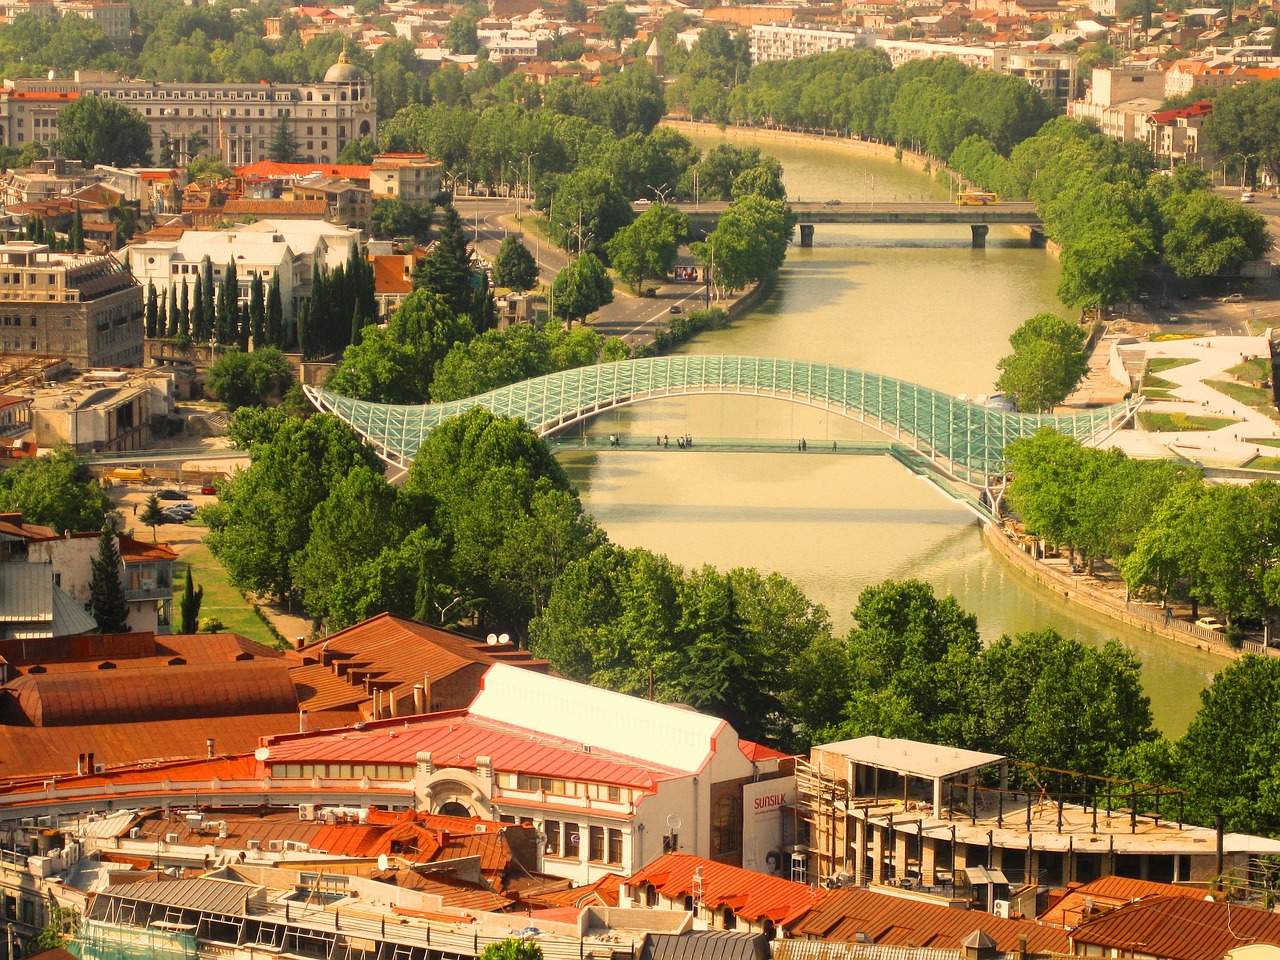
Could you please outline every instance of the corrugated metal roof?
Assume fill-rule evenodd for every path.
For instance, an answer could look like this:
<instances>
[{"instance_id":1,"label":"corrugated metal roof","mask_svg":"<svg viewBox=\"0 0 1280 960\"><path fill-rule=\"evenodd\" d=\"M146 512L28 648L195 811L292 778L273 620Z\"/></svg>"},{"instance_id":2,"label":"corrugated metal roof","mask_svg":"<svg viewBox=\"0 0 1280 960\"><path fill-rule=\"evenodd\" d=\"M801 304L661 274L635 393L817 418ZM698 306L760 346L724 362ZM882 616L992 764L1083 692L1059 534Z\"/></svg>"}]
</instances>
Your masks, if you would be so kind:
<instances>
[{"instance_id":1,"label":"corrugated metal roof","mask_svg":"<svg viewBox=\"0 0 1280 960\"><path fill-rule=\"evenodd\" d=\"M648 934L639 960L761 960L768 956L768 938L759 934L728 931L700 930L677 934Z\"/></svg>"},{"instance_id":2,"label":"corrugated metal roof","mask_svg":"<svg viewBox=\"0 0 1280 960\"><path fill-rule=\"evenodd\" d=\"M1141 954L1172 960L1219 960L1231 950L1247 943L1280 944L1280 915L1256 908L1177 896L1152 898L1122 907L1104 916L1081 923L1072 933L1072 944L1111 947L1130 953L1139 945Z\"/></svg>"},{"instance_id":3,"label":"corrugated metal roof","mask_svg":"<svg viewBox=\"0 0 1280 960\"><path fill-rule=\"evenodd\" d=\"M584 753L582 744L491 720L454 712L418 720L374 725L364 730L350 730L270 742L268 763L366 762L413 765L419 752L431 752L436 765L473 769L478 756L491 757L495 770L649 789L658 781L684 776L684 772L595 749Z\"/></svg>"},{"instance_id":4,"label":"corrugated metal roof","mask_svg":"<svg viewBox=\"0 0 1280 960\"><path fill-rule=\"evenodd\" d=\"M1206 889L1114 876L1106 876L1085 884L1075 885L1062 897L1038 917L1039 922L1070 929L1086 918L1086 911L1105 912L1130 902L1157 896L1181 896L1196 899L1205 899Z\"/></svg>"},{"instance_id":5,"label":"corrugated metal roof","mask_svg":"<svg viewBox=\"0 0 1280 960\"><path fill-rule=\"evenodd\" d=\"M772 943L773 960L957 960L964 955L960 949L917 948L888 945L788 939Z\"/></svg>"},{"instance_id":6,"label":"corrugated metal roof","mask_svg":"<svg viewBox=\"0 0 1280 960\"><path fill-rule=\"evenodd\" d=\"M170 882L138 882L113 886L99 896L231 915L244 915L246 898L252 898L258 888L248 883L216 878L201 877Z\"/></svg>"},{"instance_id":7,"label":"corrugated metal roof","mask_svg":"<svg viewBox=\"0 0 1280 960\"><path fill-rule=\"evenodd\" d=\"M702 903L713 909L727 907L737 916L750 921L768 919L779 925L788 925L792 919L807 912L815 902L815 893L806 885L686 854L670 853L661 857L628 879L627 886L635 888L651 883L664 897L678 900L694 894L695 872L701 871Z\"/></svg>"},{"instance_id":8,"label":"corrugated metal roof","mask_svg":"<svg viewBox=\"0 0 1280 960\"><path fill-rule=\"evenodd\" d=\"M1034 953L1069 953L1069 941L1064 931L1027 921L1003 919L980 911L966 911L861 889L839 889L820 892L813 908L789 926L793 935L853 943L861 932L877 944L958 949L964 937L979 929L994 938L1003 953L1016 950L1020 938L1026 938L1028 949Z\"/></svg>"},{"instance_id":9,"label":"corrugated metal roof","mask_svg":"<svg viewBox=\"0 0 1280 960\"><path fill-rule=\"evenodd\" d=\"M0 563L0 621L17 622L53 622L53 603L52 594L53 584L51 568L46 564Z\"/></svg>"}]
</instances>

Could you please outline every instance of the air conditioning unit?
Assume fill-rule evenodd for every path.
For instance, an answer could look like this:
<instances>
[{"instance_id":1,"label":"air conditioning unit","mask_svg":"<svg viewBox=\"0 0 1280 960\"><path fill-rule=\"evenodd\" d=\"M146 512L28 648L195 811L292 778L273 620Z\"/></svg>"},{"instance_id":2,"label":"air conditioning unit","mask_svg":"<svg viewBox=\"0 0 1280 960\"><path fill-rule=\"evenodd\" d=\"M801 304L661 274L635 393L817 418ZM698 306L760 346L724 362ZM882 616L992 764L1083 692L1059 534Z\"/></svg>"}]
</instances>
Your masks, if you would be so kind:
<instances>
[{"instance_id":1,"label":"air conditioning unit","mask_svg":"<svg viewBox=\"0 0 1280 960\"><path fill-rule=\"evenodd\" d=\"M169 844L177 844L179 841L179 835L176 833L167 833L166 836L166 842Z\"/></svg>"},{"instance_id":2,"label":"air conditioning unit","mask_svg":"<svg viewBox=\"0 0 1280 960\"><path fill-rule=\"evenodd\" d=\"M309 846L305 841L287 840L284 845L285 851L304 852L308 850Z\"/></svg>"},{"instance_id":3,"label":"air conditioning unit","mask_svg":"<svg viewBox=\"0 0 1280 960\"><path fill-rule=\"evenodd\" d=\"M299 803L298 808L299 821L314 821L316 818L316 803Z\"/></svg>"},{"instance_id":4,"label":"air conditioning unit","mask_svg":"<svg viewBox=\"0 0 1280 960\"><path fill-rule=\"evenodd\" d=\"M270 839L268 849L273 852L280 852L283 848L282 841L279 839Z\"/></svg>"},{"instance_id":5,"label":"air conditioning unit","mask_svg":"<svg viewBox=\"0 0 1280 960\"><path fill-rule=\"evenodd\" d=\"M995 916L1009 920L1011 913L1010 901L997 899L993 903L992 912Z\"/></svg>"},{"instance_id":6,"label":"air conditioning unit","mask_svg":"<svg viewBox=\"0 0 1280 960\"><path fill-rule=\"evenodd\" d=\"M94 768L95 774L100 774L104 773L106 769L105 764L99 763L95 763Z\"/></svg>"},{"instance_id":7,"label":"air conditioning unit","mask_svg":"<svg viewBox=\"0 0 1280 960\"><path fill-rule=\"evenodd\" d=\"M261 847L261 842L256 839L249 839L246 844L246 848L250 851L258 851Z\"/></svg>"},{"instance_id":8,"label":"air conditioning unit","mask_svg":"<svg viewBox=\"0 0 1280 960\"><path fill-rule=\"evenodd\" d=\"M140 835L140 828L136 827L132 827L129 831L129 835L131 839L138 839Z\"/></svg>"},{"instance_id":9,"label":"air conditioning unit","mask_svg":"<svg viewBox=\"0 0 1280 960\"><path fill-rule=\"evenodd\" d=\"M482 834L487 833L487 826L482 823L475 825L475 834Z\"/></svg>"}]
</instances>

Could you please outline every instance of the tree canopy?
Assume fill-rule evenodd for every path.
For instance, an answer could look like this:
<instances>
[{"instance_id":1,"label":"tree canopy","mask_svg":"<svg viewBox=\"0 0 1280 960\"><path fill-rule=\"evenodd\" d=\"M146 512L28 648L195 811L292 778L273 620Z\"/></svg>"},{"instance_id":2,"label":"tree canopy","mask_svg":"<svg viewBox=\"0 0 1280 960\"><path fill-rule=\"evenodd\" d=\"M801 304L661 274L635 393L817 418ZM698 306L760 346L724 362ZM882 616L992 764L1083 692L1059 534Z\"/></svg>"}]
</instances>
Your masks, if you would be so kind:
<instances>
[{"instance_id":1,"label":"tree canopy","mask_svg":"<svg viewBox=\"0 0 1280 960\"><path fill-rule=\"evenodd\" d=\"M58 449L48 456L19 460L0 473L0 507L6 511L20 512L26 522L48 526L58 533L100 530L115 507L83 461L68 449Z\"/></svg>"},{"instance_id":2,"label":"tree canopy","mask_svg":"<svg viewBox=\"0 0 1280 960\"><path fill-rule=\"evenodd\" d=\"M150 164L151 155L151 136L146 120L137 112L120 102L97 96L83 96L68 104L59 111L57 119L58 137L55 146L64 157L82 161L87 168L99 164L125 167Z\"/></svg>"},{"instance_id":3,"label":"tree canopy","mask_svg":"<svg viewBox=\"0 0 1280 960\"><path fill-rule=\"evenodd\" d=\"M1000 374L995 386L1016 401L1019 411L1031 413L1050 412L1072 392L1083 378L1088 368L1088 360L1084 349L1085 331L1080 325L1050 313L1041 313L1026 320L1009 338L1015 352L997 362Z\"/></svg>"}]
</instances>

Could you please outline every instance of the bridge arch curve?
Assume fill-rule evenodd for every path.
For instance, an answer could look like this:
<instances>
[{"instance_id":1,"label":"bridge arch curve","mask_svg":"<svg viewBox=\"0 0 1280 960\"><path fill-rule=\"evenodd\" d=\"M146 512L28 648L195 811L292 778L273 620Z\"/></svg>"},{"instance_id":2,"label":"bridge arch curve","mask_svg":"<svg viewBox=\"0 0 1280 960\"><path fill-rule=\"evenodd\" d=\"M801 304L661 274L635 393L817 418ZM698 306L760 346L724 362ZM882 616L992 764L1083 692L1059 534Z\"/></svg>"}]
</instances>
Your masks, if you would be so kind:
<instances>
[{"instance_id":1,"label":"bridge arch curve","mask_svg":"<svg viewBox=\"0 0 1280 960\"><path fill-rule=\"evenodd\" d=\"M528 380L459 401L420 405L394 405L355 400L310 385L304 390L316 408L336 414L372 443L386 462L407 468L429 431L444 420L480 405L496 415L521 418L543 438L605 411L651 400L684 395L733 395L775 398L817 408L867 425L920 451L952 477L981 485L988 476L1002 472L1003 449L1011 441L1048 425L1081 441L1120 427L1136 411L1141 399L1069 414L1022 414L979 405L907 381L870 372L815 362L763 357L682 355L631 360L581 367Z\"/></svg>"}]
</instances>

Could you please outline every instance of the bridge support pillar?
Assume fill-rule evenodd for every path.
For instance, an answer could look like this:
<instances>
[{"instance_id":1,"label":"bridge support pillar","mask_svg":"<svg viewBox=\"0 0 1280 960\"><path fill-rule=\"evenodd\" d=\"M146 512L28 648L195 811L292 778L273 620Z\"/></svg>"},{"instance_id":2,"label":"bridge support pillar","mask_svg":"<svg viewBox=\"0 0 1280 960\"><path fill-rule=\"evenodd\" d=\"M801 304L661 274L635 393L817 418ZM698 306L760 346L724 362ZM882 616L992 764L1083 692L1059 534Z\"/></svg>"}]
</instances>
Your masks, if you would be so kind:
<instances>
[{"instance_id":1,"label":"bridge support pillar","mask_svg":"<svg viewBox=\"0 0 1280 960\"><path fill-rule=\"evenodd\" d=\"M800 236L800 246L807 248L813 246L814 224L799 224Z\"/></svg>"},{"instance_id":2,"label":"bridge support pillar","mask_svg":"<svg viewBox=\"0 0 1280 960\"><path fill-rule=\"evenodd\" d=\"M989 232L989 226L986 224L971 224L972 242L972 247L977 248L981 248L986 246L986 239Z\"/></svg>"}]
</instances>

